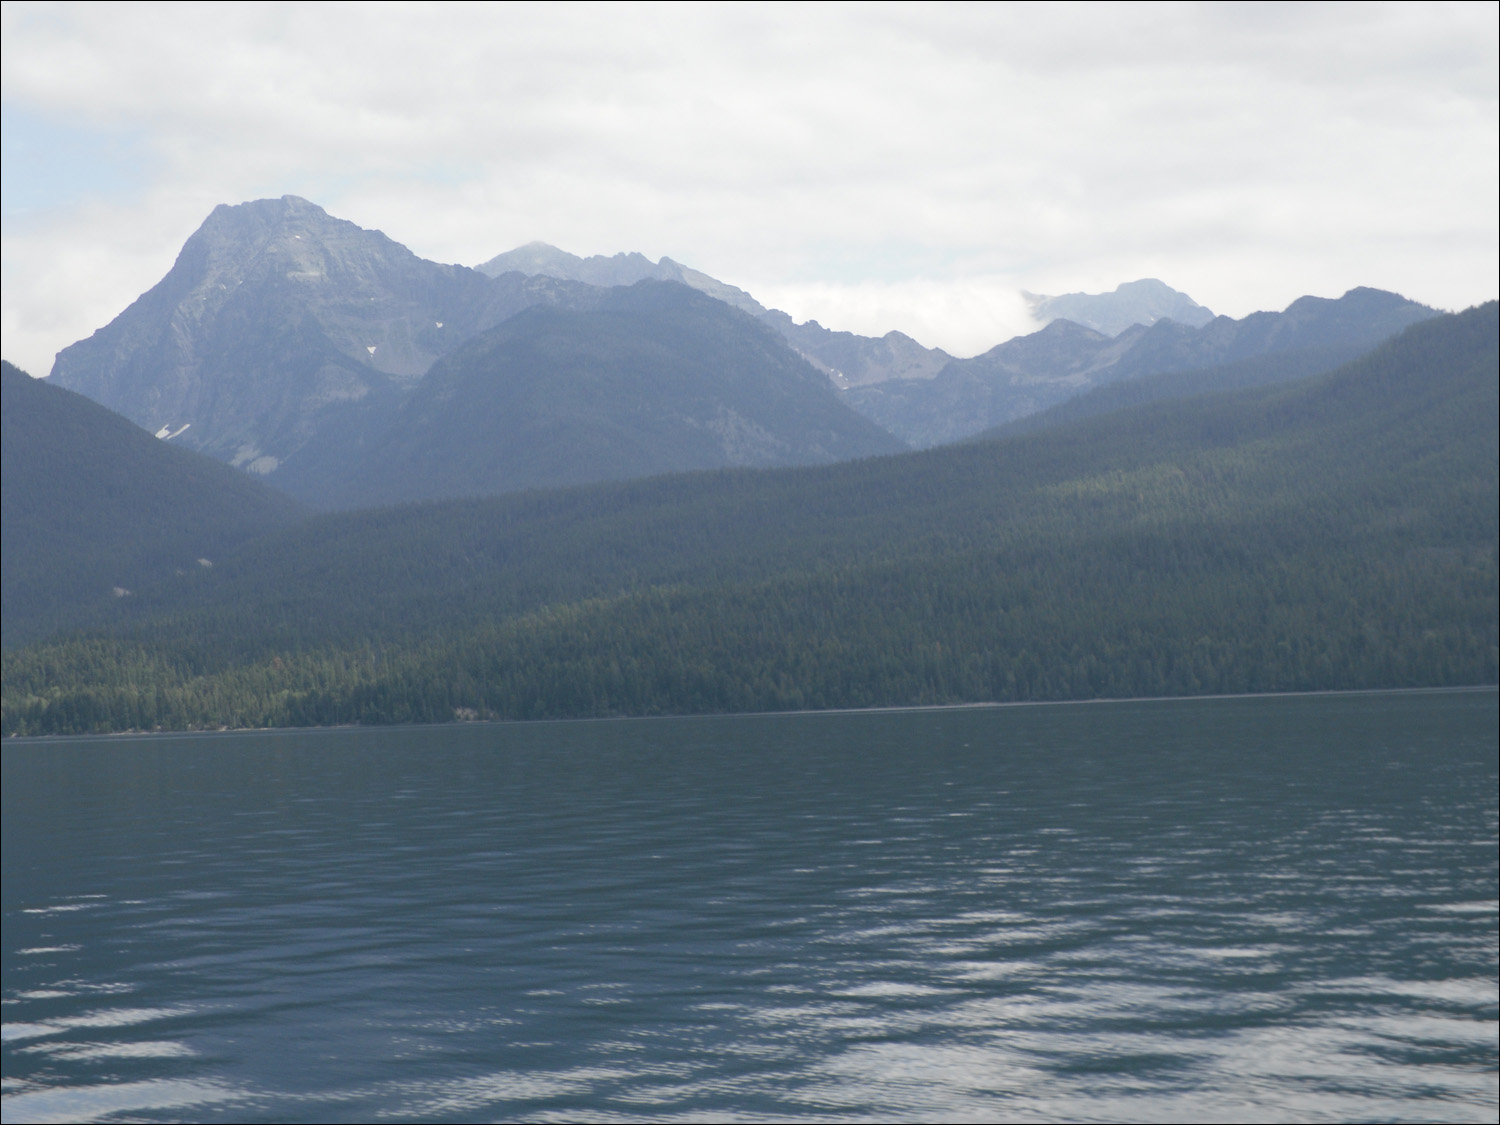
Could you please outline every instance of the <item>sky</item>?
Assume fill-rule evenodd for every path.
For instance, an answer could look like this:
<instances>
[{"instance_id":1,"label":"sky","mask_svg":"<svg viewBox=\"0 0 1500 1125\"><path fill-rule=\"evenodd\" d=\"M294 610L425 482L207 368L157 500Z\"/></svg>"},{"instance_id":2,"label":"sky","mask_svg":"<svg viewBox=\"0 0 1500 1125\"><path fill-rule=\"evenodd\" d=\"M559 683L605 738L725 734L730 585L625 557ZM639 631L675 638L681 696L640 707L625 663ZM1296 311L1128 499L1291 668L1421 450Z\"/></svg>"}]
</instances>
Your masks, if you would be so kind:
<instances>
[{"instance_id":1,"label":"sky","mask_svg":"<svg viewBox=\"0 0 1500 1125\"><path fill-rule=\"evenodd\" d=\"M1497 4L604 5L6 4L2 7L3 354L35 375L49 371L55 351L103 326L168 270L182 244L217 204L295 193L432 259L472 265L534 239L583 255L632 251L671 258L741 287L798 318L875 336L894 329L965 356L1032 328L1021 293L1103 292L1124 281L1154 276L1231 317L1368 284L1451 310L1495 297L1500 237Z\"/></svg>"}]
</instances>

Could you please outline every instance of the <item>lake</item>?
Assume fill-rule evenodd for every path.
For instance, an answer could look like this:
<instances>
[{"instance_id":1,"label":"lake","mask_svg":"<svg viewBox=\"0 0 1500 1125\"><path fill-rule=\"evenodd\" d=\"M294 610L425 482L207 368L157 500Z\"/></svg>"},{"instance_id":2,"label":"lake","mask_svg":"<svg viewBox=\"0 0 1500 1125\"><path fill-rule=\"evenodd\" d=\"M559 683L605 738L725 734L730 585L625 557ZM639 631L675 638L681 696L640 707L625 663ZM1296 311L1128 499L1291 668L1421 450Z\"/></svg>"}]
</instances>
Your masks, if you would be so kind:
<instances>
[{"instance_id":1,"label":"lake","mask_svg":"<svg viewBox=\"0 0 1500 1125\"><path fill-rule=\"evenodd\" d=\"M4 1120L1122 1120L1495 1120L1497 1109L1497 915L1500 719L1495 690L1248 698L940 710L16 741L3 747Z\"/></svg>"}]
</instances>

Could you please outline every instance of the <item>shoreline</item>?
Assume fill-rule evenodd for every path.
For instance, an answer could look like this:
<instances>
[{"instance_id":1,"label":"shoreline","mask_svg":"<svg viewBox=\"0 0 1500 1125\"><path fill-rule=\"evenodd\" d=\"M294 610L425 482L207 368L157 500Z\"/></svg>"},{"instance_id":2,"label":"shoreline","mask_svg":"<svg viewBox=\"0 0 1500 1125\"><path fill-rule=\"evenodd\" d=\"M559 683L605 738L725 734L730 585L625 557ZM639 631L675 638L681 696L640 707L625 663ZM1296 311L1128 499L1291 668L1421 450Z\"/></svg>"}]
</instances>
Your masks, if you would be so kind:
<instances>
[{"instance_id":1,"label":"shoreline","mask_svg":"<svg viewBox=\"0 0 1500 1125\"><path fill-rule=\"evenodd\" d=\"M761 711L575 717L571 718L448 720L434 723L350 724L285 727L229 727L163 731L136 730L89 734L10 735L0 741L3 746L64 741L179 738L348 731L415 730L455 727L492 727L566 723L590 723L798 717L1125 704L1375 695L1394 695L1493 692L1500 690L1500 683L1429 687L1341 689L1164 696L1114 697L1068 700L988 701L962 703Z\"/></svg>"}]
</instances>

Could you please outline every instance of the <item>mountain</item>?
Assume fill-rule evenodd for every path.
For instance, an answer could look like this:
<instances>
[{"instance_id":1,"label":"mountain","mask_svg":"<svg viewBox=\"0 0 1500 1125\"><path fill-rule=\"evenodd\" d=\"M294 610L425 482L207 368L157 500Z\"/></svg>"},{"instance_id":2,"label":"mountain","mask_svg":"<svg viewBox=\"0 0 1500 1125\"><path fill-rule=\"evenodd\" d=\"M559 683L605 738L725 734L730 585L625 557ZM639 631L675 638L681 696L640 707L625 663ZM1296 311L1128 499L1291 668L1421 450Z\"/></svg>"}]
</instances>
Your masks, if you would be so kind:
<instances>
[{"instance_id":1,"label":"mountain","mask_svg":"<svg viewBox=\"0 0 1500 1125\"><path fill-rule=\"evenodd\" d=\"M789 344L832 380L839 389L896 379L928 379L939 373L954 358L941 349L925 347L903 333L893 331L877 338L826 329L815 320L799 324L781 310L768 310L760 318L783 335Z\"/></svg>"},{"instance_id":2,"label":"mountain","mask_svg":"<svg viewBox=\"0 0 1500 1125\"><path fill-rule=\"evenodd\" d=\"M3 616L5 645L21 643L83 617L145 585L184 570L203 570L245 541L297 521L304 514L296 503L260 482L207 457L163 442L124 418L75 393L33 379L7 362L0 365L0 429L4 432L0 492L3 496Z\"/></svg>"},{"instance_id":3,"label":"mountain","mask_svg":"<svg viewBox=\"0 0 1500 1125\"><path fill-rule=\"evenodd\" d=\"M583 258L538 241L498 255L477 267L480 272L493 278L515 271L529 277L544 276L577 281L600 287L630 286L641 280L674 281L698 290L752 315L762 314L767 310L746 292L665 257L655 264L639 252L621 253L611 256L596 255Z\"/></svg>"},{"instance_id":4,"label":"mountain","mask_svg":"<svg viewBox=\"0 0 1500 1125\"><path fill-rule=\"evenodd\" d=\"M636 253L582 259L538 242L498 257L478 271L423 260L382 234L336 219L304 199L290 196L216 208L186 244L168 275L103 329L59 352L50 381L79 391L169 440L245 469L311 506L457 495L720 465L806 464L960 440L1108 383L1144 375L1207 368L1296 349L1329 348L1334 361L1356 354L1431 311L1391 294L1356 289L1337 302L1305 298L1281 313L1215 319L1197 329L1167 318L1111 336L1064 319L970 359L956 359L895 332L878 339L833 331L765 309L744 293L665 258L655 263ZM554 323L552 344L524 356L521 339L501 334L451 366L444 361L533 307L557 310L556 323L539 313L525 331ZM657 304L671 287L711 298L737 317L706 328L707 305L677 323ZM801 355L864 421L810 389L802 363L750 333L751 317ZM716 363L704 349L721 346L766 365L759 375L731 364L717 390L705 382ZM1121 300L1173 291L1135 285L1105 296ZM632 277L658 297L613 298ZM659 380L644 379L643 356L664 356ZM646 318L634 336L619 325L630 316ZM785 408L793 389L804 419ZM762 399L747 390L760 378Z\"/></svg>"},{"instance_id":5,"label":"mountain","mask_svg":"<svg viewBox=\"0 0 1500 1125\"><path fill-rule=\"evenodd\" d=\"M696 473L554 491L322 516L247 544L209 572L165 581L124 602L130 616L110 632L6 654L5 733L195 726L425 721L467 716L520 718L1495 683L1497 672L1497 511L1500 507L1500 319L1495 302L1460 314L1430 318L1337 370L1276 385L1153 402L1016 437L815 468Z\"/></svg>"},{"instance_id":6,"label":"mountain","mask_svg":"<svg viewBox=\"0 0 1500 1125\"><path fill-rule=\"evenodd\" d=\"M1148 327L1136 324L1113 337L1067 320L1056 320L1039 332L1003 343L978 357L951 361L933 379L901 379L850 389L845 396L851 406L918 448L955 441L1042 411L1098 387L1150 375L1220 367L1260 357L1293 352L1322 355L1329 368L1370 349L1413 323L1438 315L1435 310L1388 292L1358 287L1338 299L1301 297L1281 313L1257 312L1239 320L1220 316L1197 328L1165 318ZM1307 373L1305 368L1287 365L1287 377Z\"/></svg>"},{"instance_id":7,"label":"mountain","mask_svg":"<svg viewBox=\"0 0 1500 1125\"><path fill-rule=\"evenodd\" d=\"M953 358L941 349L927 348L902 333L892 332L878 338L828 330L813 320L799 324L783 311L766 308L744 291L664 257L656 263L638 253L622 253L607 257L600 255L582 258L542 242L534 242L496 256L476 268L494 278L512 270L528 277L546 276L606 287L628 286L642 280L674 281L687 285L761 319L777 330L807 361L830 377L840 389L895 378L929 378Z\"/></svg>"},{"instance_id":8,"label":"mountain","mask_svg":"<svg viewBox=\"0 0 1500 1125\"><path fill-rule=\"evenodd\" d=\"M812 364L829 376L840 390L899 379L929 379L938 375L954 358L939 348L928 348L898 331L876 338L826 329L815 320L799 323L783 311L764 307L746 292L664 257L655 263L638 252L582 258L540 241L495 256L476 268L493 278L512 271L528 276L547 276L607 287L631 285L640 280L670 280L686 284L766 321ZM1044 325L1061 318L1113 337L1133 325L1148 326L1165 317L1195 328L1213 319L1211 311L1156 279L1126 282L1109 294L1075 293L1052 297L1026 293L1033 314Z\"/></svg>"},{"instance_id":9,"label":"mountain","mask_svg":"<svg viewBox=\"0 0 1500 1125\"><path fill-rule=\"evenodd\" d=\"M436 364L402 406L386 433L356 465L337 501L345 506L494 493L703 468L815 464L899 452L904 445L845 406L825 380L766 326L717 300L675 282L646 281L602 291L586 308L533 307L471 340Z\"/></svg>"},{"instance_id":10,"label":"mountain","mask_svg":"<svg viewBox=\"0 0 1500 1125\"><path fill-rule=\"evenodd\" d=\"M216 208L184 246L169 274L105 327L60 352L49 377L52 384L78 391L154 432L165 431L173 441L268 478L293 491L306 491L307 461L336 461L364 432L381 428L433 361L470 337L535 303L568 299L581 288L546 278L488 278L470 269L425 261L384 235L332 217L304 199L288 196Z\"/></svg>"},{"instance_id":11,"label":"mountain","mask_svg":"<svg viewBox=\"0 0 1500 1125\"><path fill-rule=\"evenodd\" d=\"M1438 311L1387 291L1358 286L1336 299L1305 296L1294 301L1282 312L1255 312L1237 321L1221 315L1195 331L1170 322L1157 324L1142 334L1122 372L1127 376L1237 362L1258 355L1314 347L1369 348L1420 321L1438 315Z\"/></svg>"},{"instance_id":12,"label":"mountain","mask_svg":"<svg viewBox=\"0 0 1500 1125\"><path fill-rule=\"evenodd\" d=\"M1163 399L1183 398L1285 382L1331 370L1367 351L1364 347L1328 345L1278 351L1212 367L1148 374L1104 384L1038 412L1029 414L965 439L971 441L993 440L1041 430Z\"/></svg>"},{"instance_id":13,"label":"mountain","mask_svg":"<svg viewBox=\"0 0 1500 1125\"><path fill-rule=\"evenodd\" d=\"M914 446L923 448L959 440L990 427L998 420L1027 416L1104 381L1140 338L1141 330L1132 330L1115 339L1070 321L1060 320L1031 335L1014 338L973 359L949 361L935 376L921 379L898 379L850 388L844 397L850 406Z\"/></svg>"},{"instance_id":14,"label":"mountain","mask_svg":"<svg viewBox=\"0 0 1500 1125\"><path fill-rule=\"evenodd\" d=\"M1170 319L1191 327L1200 327L1215 318L1213 313L1184 294L1155 279L1143 279L1120 284L1113 292L1101 294L1073 293L1056 296L1024 294L1033 316L1044 325L1059 319L1066 319L1109 336L1115 336L1134 325L1149 326L1162 319Z\"/></svg>"}]
</instances>

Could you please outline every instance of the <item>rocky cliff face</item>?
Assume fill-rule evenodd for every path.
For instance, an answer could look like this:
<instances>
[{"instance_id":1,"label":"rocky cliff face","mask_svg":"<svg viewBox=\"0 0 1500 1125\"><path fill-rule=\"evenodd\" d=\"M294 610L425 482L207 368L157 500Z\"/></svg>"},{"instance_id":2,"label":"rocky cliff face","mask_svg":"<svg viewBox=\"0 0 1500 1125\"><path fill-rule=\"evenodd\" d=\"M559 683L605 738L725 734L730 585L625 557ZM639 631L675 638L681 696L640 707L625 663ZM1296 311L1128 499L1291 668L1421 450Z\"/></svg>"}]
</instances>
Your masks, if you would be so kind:
<instances>
[{"instance_id":1,"label":"rocky cliff face","mask_svg":"<svg viewBox=\"0 0 1500 1125\"><path fill-rule=\"evenodd\" d=\"M169 274L104 328L59 353L50 381L82 393L155 432L261 475L271 475L325 437L342 441L392 410L432 363L467 338L559 289L551 280L495 282L470 269L425 261L382 234L333 217L305 199L285 197L217 208L185 245Z\"/></svg>"}]
</instances>

